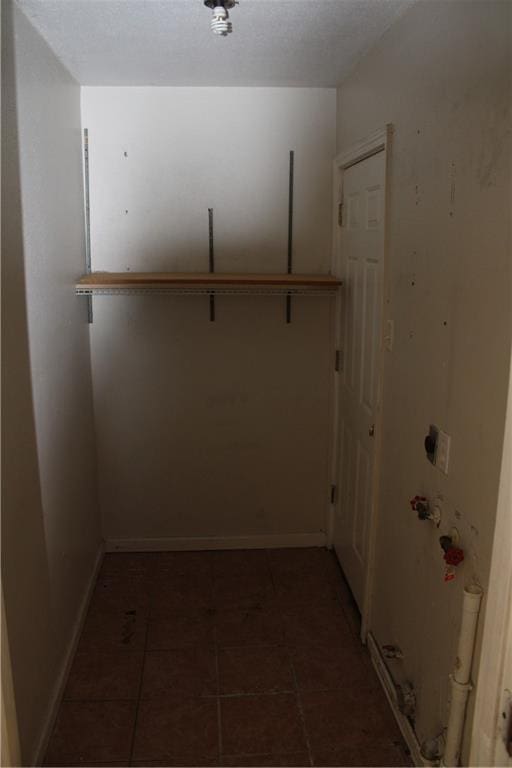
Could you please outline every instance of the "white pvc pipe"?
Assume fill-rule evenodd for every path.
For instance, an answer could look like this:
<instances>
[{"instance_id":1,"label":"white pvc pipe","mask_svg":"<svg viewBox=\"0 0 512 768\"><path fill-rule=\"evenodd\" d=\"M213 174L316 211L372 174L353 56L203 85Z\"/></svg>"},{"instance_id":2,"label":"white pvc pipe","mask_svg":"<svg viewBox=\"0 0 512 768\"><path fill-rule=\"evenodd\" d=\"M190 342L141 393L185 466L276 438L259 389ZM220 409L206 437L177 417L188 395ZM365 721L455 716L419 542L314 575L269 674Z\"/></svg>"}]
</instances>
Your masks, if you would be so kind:
<instances>
[{"instance_id":1,"label":"white pvc pipe","mask_svg":"<svg viewBox=\"0 0 512 768\"><path fill-rule=\"evenodd\" d=\"M451 700L445 747L442 763L443 766L458 766L462 739L467 699L472 686L470 682L470 677L479 611L483 590L477 585L471 585L464 589L461 630L459 636L457 655L454 671L450 677L451 685Z\"/></svg>"}]
</instances>

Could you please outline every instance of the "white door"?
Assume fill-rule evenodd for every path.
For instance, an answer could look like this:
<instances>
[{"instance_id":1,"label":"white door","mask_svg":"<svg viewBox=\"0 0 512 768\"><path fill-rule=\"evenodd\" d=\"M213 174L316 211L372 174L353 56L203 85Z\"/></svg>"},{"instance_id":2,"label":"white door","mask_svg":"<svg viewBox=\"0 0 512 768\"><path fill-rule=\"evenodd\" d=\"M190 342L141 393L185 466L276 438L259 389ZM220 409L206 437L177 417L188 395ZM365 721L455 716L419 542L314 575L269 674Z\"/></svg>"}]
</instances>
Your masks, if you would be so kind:
<instances>
[{"instance_id":1,"label":"white door","mask_svg":"<svg viewBox=\"0 0 512 768\"><path fill-rule=\"evenodd\" d=\"M334 528L334 546L340 562L359 607L363 611L367 573L370 525L373 500L375 455L375 428L379 391L379 361L381 330L381 311L383 276L384 228L385 152L382 151L342 171L343 198L342 221L339 242L343 282L342 335L342 370L340 374L339 430L340 440L339 495Z\"/></svg>"}]
</instances>

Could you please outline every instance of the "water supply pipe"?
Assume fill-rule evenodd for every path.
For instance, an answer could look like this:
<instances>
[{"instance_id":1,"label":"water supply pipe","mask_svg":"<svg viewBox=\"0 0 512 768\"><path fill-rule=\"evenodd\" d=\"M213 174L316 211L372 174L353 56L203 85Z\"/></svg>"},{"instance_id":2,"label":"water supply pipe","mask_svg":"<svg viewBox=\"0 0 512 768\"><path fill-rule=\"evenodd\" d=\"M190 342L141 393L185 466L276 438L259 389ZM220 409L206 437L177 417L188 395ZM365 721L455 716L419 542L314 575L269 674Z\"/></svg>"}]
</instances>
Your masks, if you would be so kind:
<instances>
[{"instance_id":1,"label":"water supply pipe","mask_svg":"<svg viewBox=\"0 0 512 768\"><path fill-rule=\"evenodd\" d=\"M461 627L459 637L456 661L453 673L450 677L451 687L451 700L444 753L441 763L442 766L458 766L463 732L467 700L472 687L470 680L478 618L483 591L480 586L473 584L464 589Z\"/></svg>"}]
</instances>

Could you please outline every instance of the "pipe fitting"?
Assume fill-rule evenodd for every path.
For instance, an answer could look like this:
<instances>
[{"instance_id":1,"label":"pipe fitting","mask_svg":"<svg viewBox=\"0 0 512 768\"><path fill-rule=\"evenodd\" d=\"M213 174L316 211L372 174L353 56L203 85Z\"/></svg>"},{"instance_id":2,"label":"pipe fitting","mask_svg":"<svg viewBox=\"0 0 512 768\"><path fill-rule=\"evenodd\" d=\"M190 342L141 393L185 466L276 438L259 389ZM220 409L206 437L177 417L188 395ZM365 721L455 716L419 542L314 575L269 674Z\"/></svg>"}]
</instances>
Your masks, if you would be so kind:
<instances>
[{"instance_id":1,"label":"pipe fitting","mask_svg":"<svg viewBox=\"0 0 512 768\"><path fill-rule=\"evenodd\" d=\"M464 727L467 699L473 687L470 680L478 618L483 590L479 585L473 584L464 589L462 612L462 619L458 643L457 654L453 673L450 677L451 689L451 698L445 748L441 765L446 766L458 766Z\"/></svg>"},{"instance_id":2,"label":"pipe fitting","mask_svg":"<svg viewBox=\"0 0 512 768\"><path fill-rule=\"evenodd\" d=\"M432 509L427 497L418 495L410 500L411 509L416 512L420 520L431 520L438 528L441 521L441 511L437 503Z\"/></svg>"}]
</instances>

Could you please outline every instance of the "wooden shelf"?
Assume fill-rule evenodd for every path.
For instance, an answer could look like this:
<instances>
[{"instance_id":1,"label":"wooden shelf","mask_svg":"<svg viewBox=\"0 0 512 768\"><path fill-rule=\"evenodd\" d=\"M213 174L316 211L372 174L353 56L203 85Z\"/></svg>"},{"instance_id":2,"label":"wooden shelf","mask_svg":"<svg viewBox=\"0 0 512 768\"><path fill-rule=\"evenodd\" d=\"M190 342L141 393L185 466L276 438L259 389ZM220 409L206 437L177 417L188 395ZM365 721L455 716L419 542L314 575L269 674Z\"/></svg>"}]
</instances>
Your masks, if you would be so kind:
<instances>
[{"instance_id":1,"label":"wooden shelf","mask_svg":"<svg viewBox=\"0 0 512 768\"><path fill-rule=\"evenodd\" d=\"M341 281L332 275L324 274L309 275L301 274L271 274L215 273L142 273L126 272L122 273L96 272L82 276L76 284L76 292L80 295L96 295L140 293L211 294L236 294L333 295L341 285Z\"/></svg>"}]
</instances>

